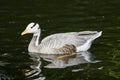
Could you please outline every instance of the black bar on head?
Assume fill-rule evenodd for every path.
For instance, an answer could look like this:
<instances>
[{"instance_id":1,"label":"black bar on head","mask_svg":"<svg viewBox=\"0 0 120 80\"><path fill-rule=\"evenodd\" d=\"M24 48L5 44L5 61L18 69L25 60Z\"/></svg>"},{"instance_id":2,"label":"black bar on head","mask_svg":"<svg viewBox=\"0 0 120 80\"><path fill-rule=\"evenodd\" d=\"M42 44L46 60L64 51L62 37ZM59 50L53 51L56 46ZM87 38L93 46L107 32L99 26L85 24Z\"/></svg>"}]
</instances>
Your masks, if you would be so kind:
<instances>
[{"instance_id":1,"label":"black bar on head","mask_svg":"<svg viewBox=\"0 0 120 80\"><path fill-rule=\"evenodd\" d=\"M30 28L33 28L36 24L35 22L34 25Z\"/></svg>"}]
</instances>

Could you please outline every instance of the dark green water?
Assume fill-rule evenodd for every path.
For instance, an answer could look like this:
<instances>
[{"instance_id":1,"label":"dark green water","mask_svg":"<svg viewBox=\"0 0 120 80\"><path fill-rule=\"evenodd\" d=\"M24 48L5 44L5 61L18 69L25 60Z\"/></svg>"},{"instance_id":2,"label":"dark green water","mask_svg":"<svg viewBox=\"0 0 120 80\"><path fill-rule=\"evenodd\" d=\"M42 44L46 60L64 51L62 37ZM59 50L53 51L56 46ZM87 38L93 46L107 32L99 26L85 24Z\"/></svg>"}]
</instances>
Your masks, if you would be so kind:
<instances>
[{"instance_id":1,"label":"dark green water","mask_svg":"<svg viewBox=\"0 0 120 80\"><path fill-rule=\"evenodd\" d=\"M66 80L119 80L120 78L120 70L119 72L120 66L120 22L120 1L118 0L1 0L0 3L0 80L26 80L24 79L31 80ZM94 30L103 31L103 35L94 42L89 52L84 53L87 55L77 55L71 58L67 58L62 60L59 60L54 57L57 55L51 55L47 56L43 55L36 55L38 54L33 55L27 52L27 47L32 36L33 35L22 36L20 35L27 25L27 24L31 22L36 22L40 24L42 29L42 38L43 38L48 35L55 33L64 32L68 32L90 30ZM43 58L52 58L49 60L47 60ZM100 60L102 62L95 62L96 60ZM40 66L37 69L36 66ZM82 61L84 60L85 62Z\"/></svg>"}]
</instances>

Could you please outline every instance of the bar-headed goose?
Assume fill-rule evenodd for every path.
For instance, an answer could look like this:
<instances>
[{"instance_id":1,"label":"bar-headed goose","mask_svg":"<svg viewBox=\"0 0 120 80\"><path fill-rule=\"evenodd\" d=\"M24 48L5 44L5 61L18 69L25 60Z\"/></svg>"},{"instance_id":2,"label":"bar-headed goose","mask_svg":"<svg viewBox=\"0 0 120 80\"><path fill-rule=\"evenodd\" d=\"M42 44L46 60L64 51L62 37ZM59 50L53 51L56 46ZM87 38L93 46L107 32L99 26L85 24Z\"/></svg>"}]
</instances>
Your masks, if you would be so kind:
<instances>
[{"instance_id":1,"label":"bar-headed goose","mask_svg":"<svg viewBox=\"0 0 120 80\"><path fill-rule=\"evenodd\" d=\"M31 52L39 53L44 54L62 54L71 53L75 52L86 51L90 48L93 41L100 36L101 36L102 32L101 30L100 32L94 31L89 31L75 32L59 33L53 34L44 38L45 39L41 40L40 39L41 30L40 27L38 23L33 23L33 22L29 24L28 25L26 28L21 34L22 35L30 33L34 34L33 35L33 37L28 47L28 51Z\"/></svg>"}]
</instances>

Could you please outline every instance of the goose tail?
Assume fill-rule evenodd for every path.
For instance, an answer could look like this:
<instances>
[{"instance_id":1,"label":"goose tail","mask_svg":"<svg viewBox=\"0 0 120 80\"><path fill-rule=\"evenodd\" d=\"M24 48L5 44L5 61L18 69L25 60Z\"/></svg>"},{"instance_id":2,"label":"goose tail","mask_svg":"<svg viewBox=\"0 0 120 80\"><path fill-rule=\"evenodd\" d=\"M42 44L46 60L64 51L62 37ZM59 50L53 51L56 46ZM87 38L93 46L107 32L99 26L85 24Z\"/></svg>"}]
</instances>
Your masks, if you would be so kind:
<instances>
[{"instance_id":1,"label":"goose tail","mask_svg":"<svg viewBox=\"0 0 120 80\"><path fill-rule=\"evenodd\" d=\"M90 38L90 40L94 40L102 35L102 31L98 32L94 35L94 36Z\"/></svg>"}]
</instances>

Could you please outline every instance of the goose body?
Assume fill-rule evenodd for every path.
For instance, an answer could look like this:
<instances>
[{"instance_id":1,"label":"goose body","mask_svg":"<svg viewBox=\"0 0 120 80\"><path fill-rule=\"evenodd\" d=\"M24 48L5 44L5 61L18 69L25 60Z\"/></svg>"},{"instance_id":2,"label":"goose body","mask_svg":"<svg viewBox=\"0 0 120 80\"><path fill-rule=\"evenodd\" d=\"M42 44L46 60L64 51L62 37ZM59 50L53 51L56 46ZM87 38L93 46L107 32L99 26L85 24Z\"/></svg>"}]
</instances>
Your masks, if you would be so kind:
<instances>
[{"instance_id":1,"label":"goose body","mask_svg":"<svg viewBox=\"0 0 120 80\"><path fill-rule=\"evenodd\" d=\"M100 36L101 36L102 32L103 31L97 32L99 31L89 31L75 32L61 33L53 34L44 38L44 39L40 41L41 28L40 30L39 25L40 24L30 23L25 30L26 31L23 31L21 35L23 35L29 33L33 33L33 37L28 47L28 51L31 52L39 53L44 54L65 54L70 53L83 51L87 51L91 46L93 41Z\"/></svg>"}]
</instances>

